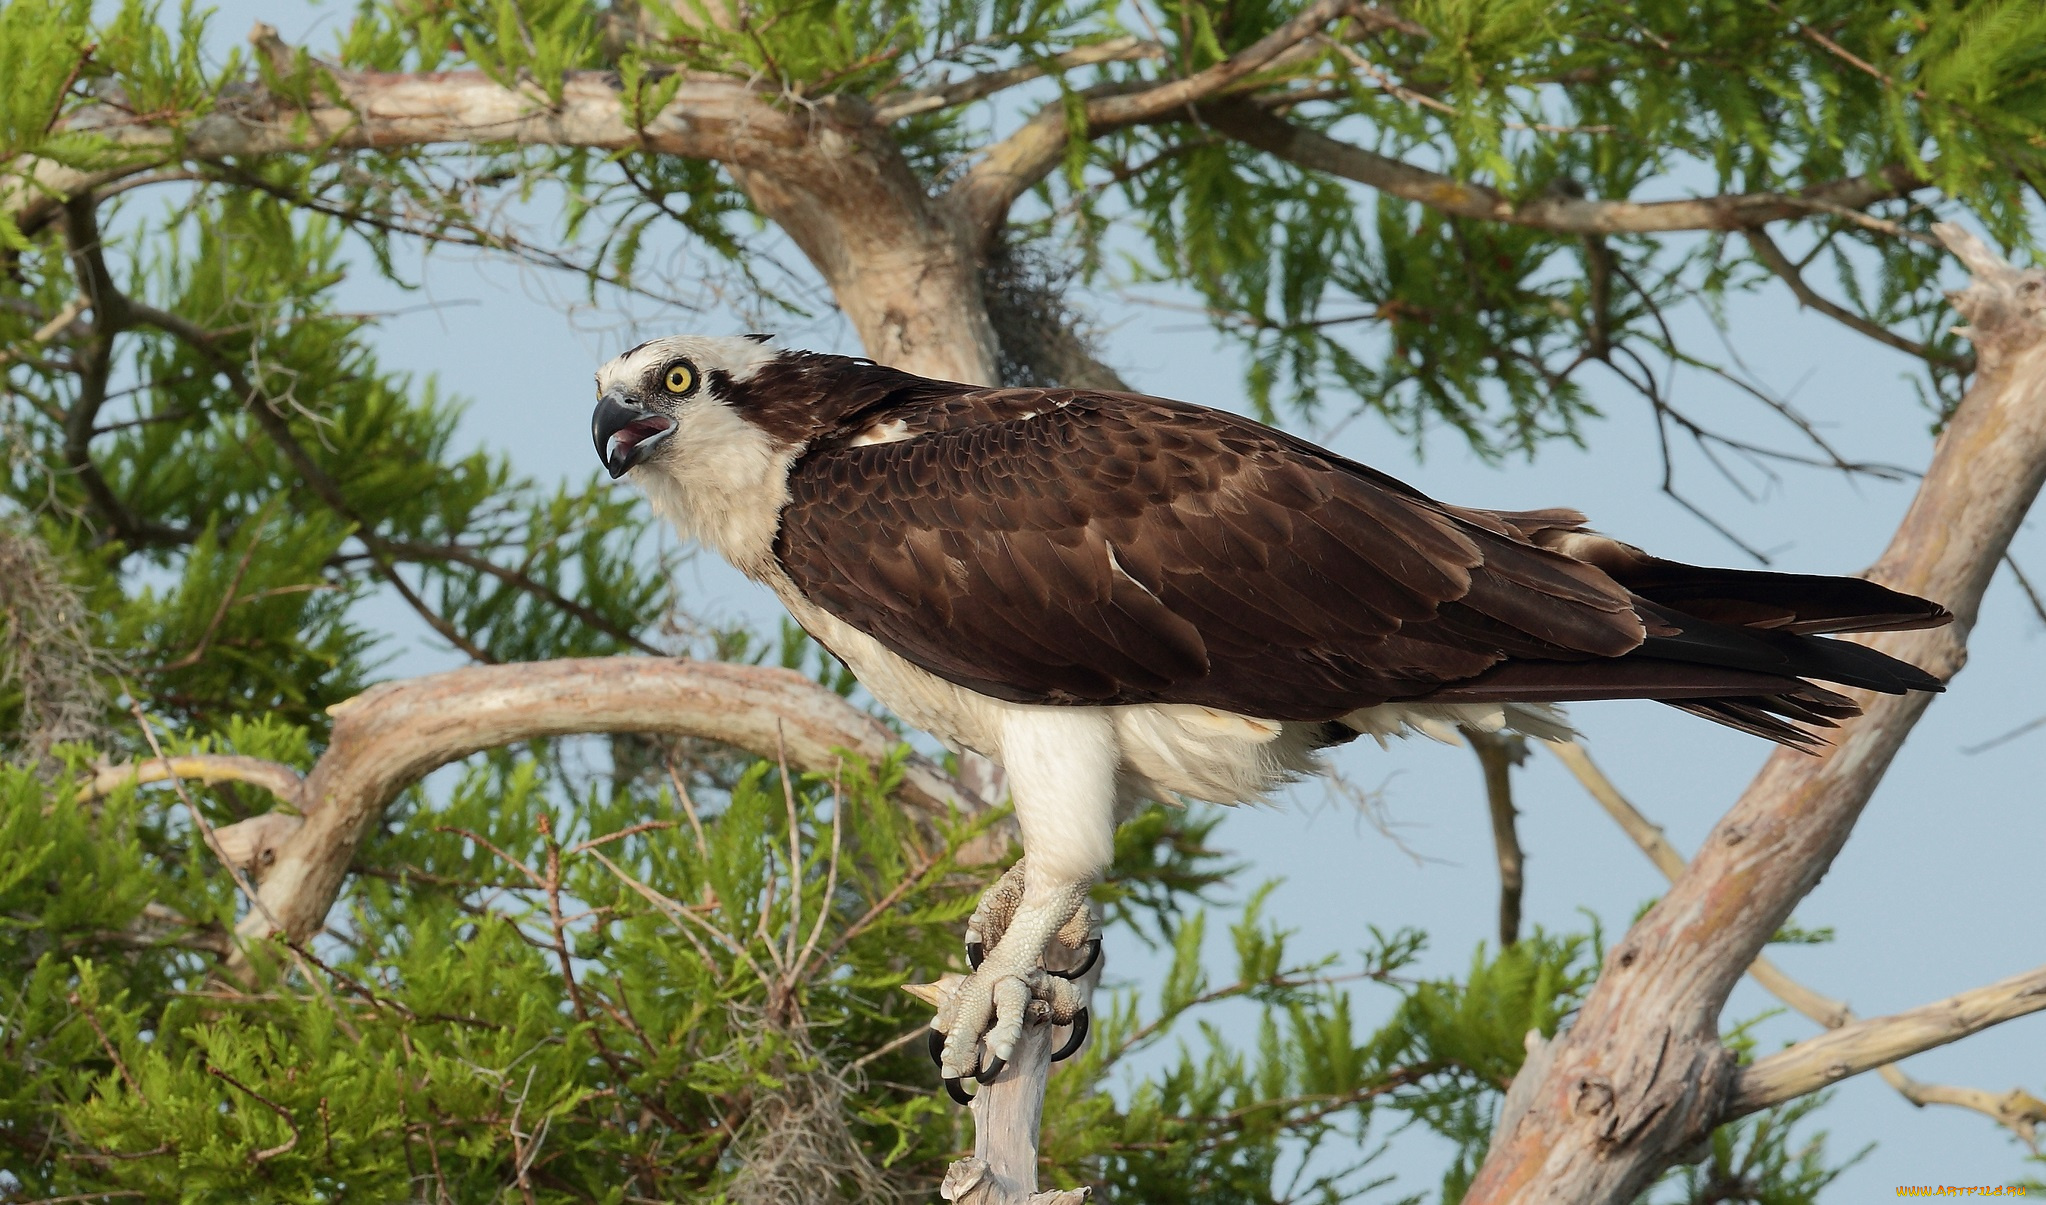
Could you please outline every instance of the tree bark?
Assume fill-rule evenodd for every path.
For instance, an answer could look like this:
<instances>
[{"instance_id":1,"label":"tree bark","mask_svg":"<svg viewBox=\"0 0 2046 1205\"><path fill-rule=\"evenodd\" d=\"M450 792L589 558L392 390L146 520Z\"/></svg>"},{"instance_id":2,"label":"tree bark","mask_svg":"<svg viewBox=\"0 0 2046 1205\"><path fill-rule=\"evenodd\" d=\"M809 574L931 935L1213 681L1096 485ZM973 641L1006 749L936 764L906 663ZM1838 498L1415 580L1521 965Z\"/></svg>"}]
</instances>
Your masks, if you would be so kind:
<instances>
[{"instance_id":1,"label":"tree bark","mask_svg":"<svg viewBox=\"0 0 2046 1205\"><path fill-rule=\"evenodd\" d=\"M798 770L827 770L839 762L841 750L878 761L900 743L886 728L833 693L793 671L668 659L613 657L469 668L381 685L331 709L337 721L328 748L301 784L271 775L302 802L302 824L265 831L275 847L251 851L263 868L257 902L237 927L242 938L259 941L278 933L301 940L317 932L338 897L357 848L399 793L435 769L488 748L552 736L612 732L658 733L718 740L763 756L783 756ZM981 805L933 764L912 755L899 794L913 804L940 812ZM254 780L224 765L211 772Z\"/></svg>"},{"instance_id":2,"label":"tree bark","mask_svg":"<svg viewBox=\"0 0 2046 1205\"><path fill-rule=\"evenodd\" d=\"M1862 696L1865 713L1819 756L1779 750L1720 824L1671 890L1610 952L1603 974L1571 1029L1530 1060L1514 1090L1527 1108L1500 1131L1465 1200L1474 1205L1630 1202L1671 1162L1731 1115L1736 1068L1716 1029L1729 990L1768 939L1824 874L1930 696ZM1979 356L1978 375L1941 436L1914 502L1870 578L1949 605L1957 618L1947 628L1870 636L1861 641L1948 678L1959 671L1984 590L2046 476L2046 272L2013 270L1964 230L1948 225L1935 230L1975 276L1971 286L1951 296Z\"/></svg>"}]
</instances>

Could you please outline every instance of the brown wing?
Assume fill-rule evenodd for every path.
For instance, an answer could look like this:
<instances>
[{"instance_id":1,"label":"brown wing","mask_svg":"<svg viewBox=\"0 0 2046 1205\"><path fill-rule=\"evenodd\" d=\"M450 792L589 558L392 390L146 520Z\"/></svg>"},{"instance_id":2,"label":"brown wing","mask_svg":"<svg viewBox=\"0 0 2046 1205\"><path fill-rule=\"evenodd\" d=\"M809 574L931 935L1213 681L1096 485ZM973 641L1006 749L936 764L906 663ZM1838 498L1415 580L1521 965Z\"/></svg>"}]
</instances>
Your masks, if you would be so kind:
<instances>
[{"instance_id":1,"label":"brown wing","mask_svg":"<svg viewBox=\"0 0 2046 1205\"><path fill-rule=\"evenodd\" d=\"M1492 515L1447 509L1380 474L1238 416L1148 397L1067 391L985 390L857 420L904 424L911 437L855 446L855 429L815 447L794 466L777 548L783 568L806 597L939 677L1003 699L1061 703L1197 703L1273 719L1328 719L1391 699L1414 698L1519 657L1564 662L1621 657L1645 638L1628 591L1597 568L1537 545Z\"/></svg>"}]
</instances>

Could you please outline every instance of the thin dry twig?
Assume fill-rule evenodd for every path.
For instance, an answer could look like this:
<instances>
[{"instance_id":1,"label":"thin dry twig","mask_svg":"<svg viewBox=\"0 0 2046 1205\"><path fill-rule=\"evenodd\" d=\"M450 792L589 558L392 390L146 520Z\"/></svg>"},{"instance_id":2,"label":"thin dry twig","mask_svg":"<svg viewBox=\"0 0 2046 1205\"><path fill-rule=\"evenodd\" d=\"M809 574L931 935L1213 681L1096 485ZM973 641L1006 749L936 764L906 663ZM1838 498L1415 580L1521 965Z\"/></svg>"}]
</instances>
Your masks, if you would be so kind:
<instances>
[{"instance_id":1,"label":"thin dry twig","mask_svg":"<svg viewBox=\"0 0 2046 1205\"><path fill-rule=\"evenodd\" d=\"M1524 855L1517 834L1511 782L1512 769L1527 759L1526 739L1517 735L1493 733L1466 726L1460 730L1481 765L1500 876L1498 932L1502 949L1517 943L1521 923Z\"/></svg>"},{"instance_id":2,"label":"thin dry twig","mask_svg":"<svg viewBox=\"0 0 2046 1205\"><path fill-rule=\"evenodd\" d=\"M289 1129L290 1135L284 1143L251 1152L250 1159L253 1164L260 1164L294 1149L300 1138L300 1131L290 1111L283 1106L264 1096L212 1063L207 1061L205 1069L208 1073L246 1094L280 1117Z\"/></svg>"}]
</instances>

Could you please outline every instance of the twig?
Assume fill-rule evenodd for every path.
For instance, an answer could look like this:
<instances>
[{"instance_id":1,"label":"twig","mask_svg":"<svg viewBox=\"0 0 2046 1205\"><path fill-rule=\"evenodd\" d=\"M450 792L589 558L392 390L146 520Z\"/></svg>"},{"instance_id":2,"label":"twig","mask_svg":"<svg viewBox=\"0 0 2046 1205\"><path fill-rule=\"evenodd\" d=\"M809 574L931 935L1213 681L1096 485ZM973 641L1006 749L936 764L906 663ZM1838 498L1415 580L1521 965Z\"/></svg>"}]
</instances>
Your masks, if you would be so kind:
<instances>
[{"instance_id":1,"label":"twig","mask_svg":"<svg viewBox=\"0 0 2046 1205\"><path fill-rule=\"evenodd\" d=\"M121 1078L140 1103L147 1106L149 1101L141 1086L126 1066L106 1031L98 1020L95 1010L75 991L67 996L67 1002L82 1011Z\"/></svg>"},{"instance_id":2,"label":"twig","mask_svg":"<svg viewBox=\"0 0 2046 1205\"><path fill-rule=\"evenodd\" d=\"M300 1137L300 1132L290 1111L244 1084L209 1061L205 1065L205 1071L248 1095L283 1119L290 1131L290 1136L284 1143L252 1152L250 1158L252 1163L259 1164L295 1149Z\"/></svg>"},{"instance_id":3,"label":"twig","mask_svg":"<svg viewBox=\"0 0 2046 1205\"><path fill-rule=\"evenodd\" d=\"M2011 554L2007 553L2002 562L2010 571L2015 581L2031 607L2034 614L2042 623L2046 623L2046 601Z\"/></svg>"},{"instance_id":4,"label":"twig","mask_svg":"<svg viewBox=\"0 0 2046 1205\"><path fill-rule=\"evenodd\" d=\"M1787 257L1769 235L1757 227L1742 232L1759 260L1784 282L1802 304L1838 321L1861 334L1917 358L1942 363L1951 363L1949 359L1924 345L1900 335L1825 298L1810 287L1795 264Z\"/></svg>"},{"instance_id":5,"label":"twig","mask_svg":"<svg viewBox=\"0 0 2046 1205\"><path fill-rule=\"evenodd\" d=\"M1511 784L1511 770L1526 760L1527 748L1524 737L1482 731L1466 725L1461 730L1482 768L1500 876L1499 937L1502 949L1517 943L1521 922L1524 856L1517 834Z\"/></svg>"},{"instance_id":6,"label":"twig","mask_svg":"<svg viewBox=\"0 0 2046 1205\"><path fill-rule=\"evenodd\" d=\"M1079 67L1114 62L1164 58L1165 48L1153 41L1126 36L1072 49L1044 60L1004 69L975 73L961 80L910 92L895 98L883 98L875 109L873 121L885 126L912 115L969 103L1026 82Z\"/></svg>"},{"instance_id":7,"label":"twig","mask_svg":"<svg viewBox=\"0 0 2046 1205\"><path fill-rule=\"evenodd\" d=\"M239 865L228 855L218 839L215 829L188 792L173 763L164 754L152 727L138 701L130 705L130 712L136 719L145 738L207 846L222 863L238 889L249 902L252 914L260 914L274 925L275 920Z\"/></svg>"}]
</instances>

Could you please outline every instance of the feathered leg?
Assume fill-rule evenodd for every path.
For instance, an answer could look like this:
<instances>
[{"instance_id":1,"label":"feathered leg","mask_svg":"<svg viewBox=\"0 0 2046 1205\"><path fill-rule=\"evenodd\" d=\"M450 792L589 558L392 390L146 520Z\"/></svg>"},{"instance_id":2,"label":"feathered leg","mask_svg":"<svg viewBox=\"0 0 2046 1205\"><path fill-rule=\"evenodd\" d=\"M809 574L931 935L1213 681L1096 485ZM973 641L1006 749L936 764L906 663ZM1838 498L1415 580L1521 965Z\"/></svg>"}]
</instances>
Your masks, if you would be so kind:
<instances>
[{"instance_id":1,"label":"feathered leg","mask_svg":"<svg viewBox=\"0 0 2046 1205\"><path fill-rule=\"evenodd\" d=\"M987 893L968 928L969 943L981 938L986 956L940 1009L932 1028L945 1036L940 1057L942 1075L952 1081L986 1067L978 1053L984 1040L990 1063L1010 1059L1034 995L1049 1000L1053 1014L1071 1015L1070 988L1038 965L1050 941L1063 930L1085 935L1092 920L1086 893L1112 860L1118 752L1110 719L1104 713L1078 709L1030 708L1014 712L1004 725L1003 754L1027 857Z\"/></svg>"}]
</instances>

